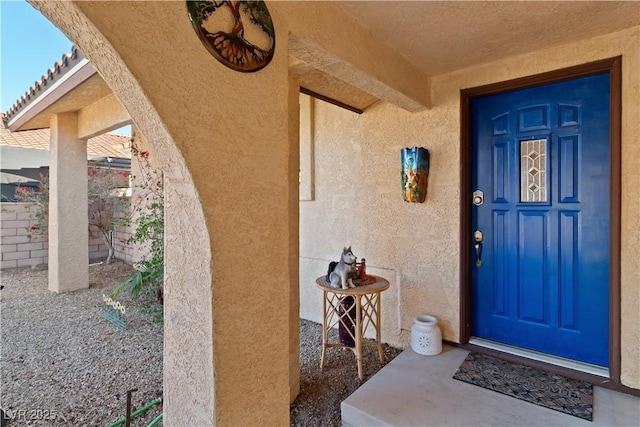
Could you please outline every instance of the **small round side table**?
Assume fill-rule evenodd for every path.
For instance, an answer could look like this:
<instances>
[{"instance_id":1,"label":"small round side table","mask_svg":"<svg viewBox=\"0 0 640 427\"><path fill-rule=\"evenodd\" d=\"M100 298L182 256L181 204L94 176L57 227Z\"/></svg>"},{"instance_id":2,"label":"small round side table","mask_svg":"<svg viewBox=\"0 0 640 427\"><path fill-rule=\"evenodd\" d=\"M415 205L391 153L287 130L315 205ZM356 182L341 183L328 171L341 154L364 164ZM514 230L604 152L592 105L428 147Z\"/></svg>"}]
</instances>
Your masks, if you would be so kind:
<instances>
[{"instance_id":1,"label":"small round side table","mask_svg":"<svg viewBox=\"0 0 640 427\"><path fill-rule=\"evenodd\" d=\"M326 276L322 276L316 279L316 286L323 291L323 346L320 364L322 369L324 364L326 349L331 347L350 348L354 353L356 357L359 378L363 380L362 365L362 345L377 345L380 361L384 362L381 338L381 293L389 288L389 281L379 276L368 275L366 284L347 289L333 288L326 280ZM351 347L341 343L329 342L329 331L337 325L342 325L354 341L355 346ZM376 340L364 342L363 338L366 331L370 326L376 329ZM351 298L355 301L348 305L355 304L355 322L349 314L352 310L343 308L347 298Z\"/></svg>"}]
</instances>

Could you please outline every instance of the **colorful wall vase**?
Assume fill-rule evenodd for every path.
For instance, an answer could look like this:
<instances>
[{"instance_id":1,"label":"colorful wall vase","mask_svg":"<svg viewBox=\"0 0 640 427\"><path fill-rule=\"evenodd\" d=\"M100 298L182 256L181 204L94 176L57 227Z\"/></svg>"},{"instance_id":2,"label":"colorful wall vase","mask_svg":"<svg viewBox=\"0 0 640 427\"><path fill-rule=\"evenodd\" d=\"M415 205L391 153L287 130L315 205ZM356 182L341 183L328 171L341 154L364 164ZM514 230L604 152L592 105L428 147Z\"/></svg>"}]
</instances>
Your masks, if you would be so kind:
<instances>
[{"instance_id":1,"label":"colorful wall vase","mask_svg":"<svg viewBox=\"0 0 640 427\"><path fill-rule=\"evenodd\" d=\"M422 147L414 147L412 148L403 148L401 151L401 158L402 170L401 175L402 189L404 201L411 202L417 202L421 203L425 201L427 192L429 168L430 154L428 150Z\"/></svg>"},{"instance_id":2,"label":"colorful wall vase","mask_svg":"<svg viewBox=\"0 0 640 427\"><path fill-rule=\"evenodd\" d=\"M275 49L275 31L270 14L264 1L248 1L186 1L187 8L190 19L196 33L206 48L219 62L232 69L242 72L255 72L267 66L273 57Z\"/></svg>"}]
</instances>

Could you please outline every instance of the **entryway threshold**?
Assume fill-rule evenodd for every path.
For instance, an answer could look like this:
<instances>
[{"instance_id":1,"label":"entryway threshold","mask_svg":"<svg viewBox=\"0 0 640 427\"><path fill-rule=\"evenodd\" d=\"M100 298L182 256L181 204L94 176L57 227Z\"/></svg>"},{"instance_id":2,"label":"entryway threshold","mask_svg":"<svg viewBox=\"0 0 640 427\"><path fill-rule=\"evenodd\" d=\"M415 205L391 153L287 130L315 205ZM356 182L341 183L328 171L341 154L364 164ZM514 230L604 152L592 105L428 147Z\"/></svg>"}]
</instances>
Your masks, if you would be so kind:
<instances>
[{"instance_id":1,"label":"entryway threshold","mask_svg":"<svg viewBox=\"0 0 640 427\"><path fill-rule=\"evenodd\" d=\"M529 350L476 337L472 337L469 341L470 344L530 359L590 374L606 378L609 378L609 369L595 365L573 360L551 355Z\"/></svg>"},{"instance_id":2,"label":"entryway threshold","mask_svg":"<svg viewBox=\"0 0 640 427\"><path fill-rule=\"evenodd\" d=\"M640 398L600 387L594 386L594 417L592 422L453 379L454 374L469 352L463 348L444 345L442 354L432 356L424 356L407 349L368 380L341 404L342 425L346 427L367 426L460 426L527 426L531 427L574 426L597 427L640 426Z\"/></svg>"}]
</instances>

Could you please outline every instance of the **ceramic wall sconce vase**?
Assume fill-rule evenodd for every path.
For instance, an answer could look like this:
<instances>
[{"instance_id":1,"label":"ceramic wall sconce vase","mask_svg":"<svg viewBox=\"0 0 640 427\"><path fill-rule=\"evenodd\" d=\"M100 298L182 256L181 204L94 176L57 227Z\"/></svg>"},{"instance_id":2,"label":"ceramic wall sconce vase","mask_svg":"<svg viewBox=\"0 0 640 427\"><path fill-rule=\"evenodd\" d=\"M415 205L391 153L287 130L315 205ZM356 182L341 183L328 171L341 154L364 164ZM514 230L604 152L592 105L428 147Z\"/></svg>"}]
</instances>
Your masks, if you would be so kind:
<instances>
[{"instance_id":1,"label":"ceramic wall sconce vase","mask_svg":"<svg viewBox=\"0 0 640 427\"><path fill-rule=\"evenodd\" d=\"M253 72L264 68L272 60L275 50L275 30L270 14L264 1L186 1L187 9L190 20L196 33L207 50L220 62L231 69L242 72Z\"/></svg>"},{"instance_id":2,"label":"ceramic wall sconce vase","mask_svg":"<svg viewBox=\"0 0 640 427\"><path fill-rule=\"evenodd\" d=\"M402 170L401 174L403 198L407 202L416 202L423 203L426 198L428 183L428 178L430 162L430 154L428 150L422 147L414 147L410 148L403 148L401 151L401 158Z\"/></svg>"}]
</instances>

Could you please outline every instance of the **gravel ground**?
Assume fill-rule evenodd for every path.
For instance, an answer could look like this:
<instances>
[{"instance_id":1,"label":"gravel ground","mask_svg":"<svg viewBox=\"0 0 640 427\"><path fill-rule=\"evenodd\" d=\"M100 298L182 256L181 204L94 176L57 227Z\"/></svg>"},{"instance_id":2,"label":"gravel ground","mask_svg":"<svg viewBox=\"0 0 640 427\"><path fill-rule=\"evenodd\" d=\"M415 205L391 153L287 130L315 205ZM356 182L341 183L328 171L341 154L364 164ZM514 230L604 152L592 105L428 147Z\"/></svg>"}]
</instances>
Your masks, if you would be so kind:
<instances>
[{"instance_id":1,"label":"gravel ground","mask_svg":"<svg viewBox=\"0 0 640 427\"><path fill-rule=\"evenodd\" d=\"M162 325L151 322L148 316L138 313L139 301L133 301L124 293L117 298L127 307L127 330L123 331L104 320L103 294L107 295L134 270L129 266L116 260L111 266L90 266L90 289L55 295L47 290L47 270L25 268L2 270L0 281L5 287L0 304L0 407L14 417L11 426L28 425L53 426L105 426L123 416L126 408L126 390L138 388L133 395L134 410L162 394ZM301 391L291 408L291 426L340 426L340 403L402 350L384 345L384 363L380 363L375 345L364 347L364 381L359 380L354 354L348 349L328 349L323 371L319 369L322 341L321 325L301 319L300 339ZM132 421L132 426L145 426L162 411L158 405Z\"/></svg>"},{"instance_id":2,"label":"gravel ground","mask_svg":"<svg viewBox=\"0 0 640 427\"><path fill-rule=\"evenodd\" d=\"M161 395L162 387L162 325L153 323L134 308L139 302L133 302L123 292L118 299L127 307L127 330L123 331L104 320L103 294L107 295L134 270L120 261L108 266L90 266L90 289L61 294L50 293L47 288L47 271L27 268L2 270L1 282L5 287L0 304L0 406L14 417L10 425L75 426L105 426L123 416L126 408L126 391L135 388L139 390L133 394L133 406L139 407ZM132 425L145 426L162 411L158 406L148 411L146 417L136 418Z\"/></svg>"},{"instance_id":3,"label":"gravel ground","mask_svg":"<svg viewBox=\"0 0 640 427\"><path fill-rule=\"evenodd\" d=\"M298 427L318 427L341 426L340 402L345 399L390 361L403 351L387 345L383 345L384 362L380 362L376 346L363 346L363 380L359 380L355 356L351 350L340 348L331 348L327 349L324 368L320 371L320 365L322 342L322 328L320 324L305 320L301 320L300 343L300 363L301 367L300 380L301 391L291 407L290 416L290 425ZM333 330L330 336L331 341L338 342L337 331Z\"/></svg>"}]
</instances>

